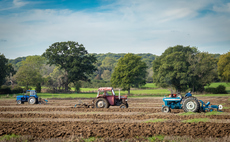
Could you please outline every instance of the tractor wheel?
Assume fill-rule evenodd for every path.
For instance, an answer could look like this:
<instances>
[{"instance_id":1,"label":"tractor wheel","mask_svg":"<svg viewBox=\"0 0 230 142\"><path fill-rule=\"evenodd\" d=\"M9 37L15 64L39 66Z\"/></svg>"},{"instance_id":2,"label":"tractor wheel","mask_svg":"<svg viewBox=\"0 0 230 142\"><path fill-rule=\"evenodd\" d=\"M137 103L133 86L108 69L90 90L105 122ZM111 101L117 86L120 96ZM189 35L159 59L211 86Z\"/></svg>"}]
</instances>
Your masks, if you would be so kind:
<instances>
[{"instance_id":1,"label":"tractor wheel","mask_svg":"<svg viewBox=\"0 0 230 142\"><path fill-rule=\"evenodd\" d=\"M128 108L126 104L122 104L121 103L120 108Z\"/></svg>"},{"instance_id":2,"label":"tractor wheel","mask_svg":"<svg viewBox=\"0 0 230 142\"><path fill-rule=\"evenodd\" d=\"M126 103L127 109L129 107L128 103Z\"/></svg>"},{"instance_id":3,"label":"tractor wheel","mask_svg":"<svg viewBox=\"0 0 230 142\"><path fill-rule=\"evenodd\" d=\"M183 103L182 106L183 110L186 112L198 112L200 108L200 105L197 99L193 97L188 97L190 98L186 98Z\"/></svg>"},{"instance_id":4,"label":"tractor wheel","mask_svg":"<svg viewBox=\"0 0 230 142\"><path fill-rule=\"evenodd\" d=\"M182 97L182 107L184 102L184 101L189 98L192 98L198 101L199 102L197 98L192 96L188 97Z\"/></svg>"},{"instance_id":5,"label":"tractor wheel","mask_svg":"<svg viewBox=\"0 0 230 142\"><path fill-rule=\"evenodd\" d=\"M96 108L108 108L109 106L109 104L107 100L103 98L98 98L95 103Z\"/></svg>"},{"instance_id":6,"label":"tractor wheel","mask_svg":"<svg viewBox=\"0 0 230 142\"><path fill-rule=\"evenodd\" d=\"M162 112L169 113L167 112L171 112L171 110L168 106L164 106L163 108L162 106Z\"/></svg>"},{"instance_id":7,"label":"tractor wheel","mask_svg":"<svg viewBox=\"0 0 230 142\"><path fill-rule=\"evenodd\" d=\"M28 102L30 104L36 104L36 99L33 97L29 97Z\"/></svg>"},{"instance_id":8,"label":"tractor wheel","mask_svg":"<svg viewBox=\"0 0 230 142\"><path fill-rule=\"evenodd\" d=\"M21 100L19 100L18 99L17 104L22 104Z\"/></svg>"}]
</instances>

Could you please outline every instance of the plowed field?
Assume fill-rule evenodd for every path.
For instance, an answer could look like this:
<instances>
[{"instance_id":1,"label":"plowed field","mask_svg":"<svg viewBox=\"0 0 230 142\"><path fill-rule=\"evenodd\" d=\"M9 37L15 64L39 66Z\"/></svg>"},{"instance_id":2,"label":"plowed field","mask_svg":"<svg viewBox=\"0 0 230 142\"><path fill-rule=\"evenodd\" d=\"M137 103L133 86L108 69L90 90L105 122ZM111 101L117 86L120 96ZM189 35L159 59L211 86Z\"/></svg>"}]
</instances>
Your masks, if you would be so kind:
<instances>
[{"instance_id":1,"label":"plowed field","mask_svg":"<svg viewBox=\"0 0 230 142\"><path fill-rule=\"evenodd\" d=\"M230 137L230 97L197 97L205 102L209 101L214 105L222 104L224 108L222 113L200 113L188 115L184 115L183 110L174 110L170 113L161 113L161 107L163 104L162 98L152 98L138 98L136 99L132 98L128 100L129 105L129 109L121 109L118 107L111 107L107 109L85 108L75 108L74 106L80 99L49 99L47 104L42 104L30 105L26 103L25 104L17 105L15 100L0 100L0 136L13 134L25 136L31 136L36 139L49 139L56 138L67 139L73 137L79 137L86 138L93 137L119 139L124 138L126 139L140 137L150 137L158 135L169 136L186 136L196 138L208 138L206 137L220 138L227 137L226 141L228 141ZM88 103L92 100L90 99L82 99L83 102ZM188 120L198 120L198 122L188 122Z\"/></svg>"}]
</instances>

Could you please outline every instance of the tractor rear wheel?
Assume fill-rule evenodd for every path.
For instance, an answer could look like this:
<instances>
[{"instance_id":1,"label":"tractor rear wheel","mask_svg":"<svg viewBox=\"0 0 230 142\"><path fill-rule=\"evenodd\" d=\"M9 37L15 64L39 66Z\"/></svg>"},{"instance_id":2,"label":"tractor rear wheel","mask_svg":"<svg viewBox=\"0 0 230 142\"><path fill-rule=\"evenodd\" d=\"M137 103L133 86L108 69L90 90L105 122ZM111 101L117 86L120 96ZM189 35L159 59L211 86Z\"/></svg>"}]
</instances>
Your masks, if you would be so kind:
<instances>
[{"instance_id":1,"label":"tractor rear wheel","mask_svg":"<svg viewBox=\"0 0 230 142\"><path fill-rule=\"evenodd\" d=\"M28 102L30 104L36 104L36 100L35 97L29 97Z\"/></svg>"},{"instance_id":2,"label":"tractor rear wheel","mask_svg":"<svg viewBox=\"0 0 230 142\"><path fill-rule=\"evenodd\" d=\"M122 104L121 103L120 108L128 108L126 104Z\"/></svg>"},{"instance_id":3,"label":"tractor rear wheel","mask_svg":"<svg viewBox=\"0 0 230 142\"><path fill-rule=\"evenodd\" d=\"M193 97L188 97L190 98L186 98L183 103L182 106L183 110L186 112L198 112L200 109L200 104L197 99Z\"/></svg>"},{"instance_id":4,"label":"tractor rear wheel","mask_svg":"<svg viewBox=\"0 0 230 142\"><path fill-rule=\"evenodd\" d=\"M163 108L162 106L162 112L169 113L167 112L171 112L171 110L168 106L164 106Z\"/></svg>"},{"instance_id":5,"label":"tractor rear wheel","mask_svg":"<svg viewBox=\"0 0 230 142\"><path fill-rule=\"evenodd\" d=\"M108 108L109 106L109 104L107 100L103 98L98 98L95 103L96 108Z\"/></svg>"},{"instance_id":6,"label":"tractor rear wheel","mask_svg":"<svg viewBox=\"0 0 230 142\"><path fill-rule=\"evenodd\" d=\"M19 100L18 99L17 104L22 104L21 100Z\"/></svg>"}]
</instances>

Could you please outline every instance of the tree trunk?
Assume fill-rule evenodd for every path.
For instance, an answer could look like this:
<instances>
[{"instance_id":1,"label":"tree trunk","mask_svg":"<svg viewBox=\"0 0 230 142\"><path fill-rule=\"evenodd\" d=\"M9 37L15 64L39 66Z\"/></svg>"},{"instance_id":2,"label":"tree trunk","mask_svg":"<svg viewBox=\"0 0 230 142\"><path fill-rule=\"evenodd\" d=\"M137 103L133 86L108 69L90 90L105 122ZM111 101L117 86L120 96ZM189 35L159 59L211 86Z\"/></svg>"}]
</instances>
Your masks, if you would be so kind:
<instances>
[{"instance_id":1,"label":"tree trunk","mask_svg":"<svg viewBox=\"0 0 230 142\"><path fill-rule=\"evenodd\" d=\"M66 93L68 90L68 83L69 85L68 78L68 73L66 71L65 74L64 79L65 77L64 81L65 79L64 85Z\"/></svg>"},{"instance_id":2,"label":"tree trunk","mask_svg":"<svg viewBox=\"0 0 230 142\"><path fill-rule=\"evenodd\" d=\"M130 87L128 90L128 95L130 95Z\"/></svg>"},{"instance_id":3,"label":"tree trunk","mask_svg":"<svg viewBox=\"0 0 230 142\"><path fill-rule=\"evenodd\" d=\"M67 93L68 89L68 82L65 82L65 90Z\"/></svg>"}]
</instances>

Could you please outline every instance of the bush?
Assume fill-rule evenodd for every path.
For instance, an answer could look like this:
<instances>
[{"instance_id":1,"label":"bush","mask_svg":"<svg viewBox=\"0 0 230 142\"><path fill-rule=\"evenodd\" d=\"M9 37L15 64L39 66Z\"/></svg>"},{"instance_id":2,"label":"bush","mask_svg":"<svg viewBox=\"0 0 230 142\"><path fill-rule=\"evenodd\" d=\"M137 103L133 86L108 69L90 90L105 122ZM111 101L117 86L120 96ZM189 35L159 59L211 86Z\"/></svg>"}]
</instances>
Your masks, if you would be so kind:
<instances>
[{"instance_id":1,"label":"bush","mask_svg":"<svg viewBox=\"0 0 230 142\"><path fill-rule=\"evenodd\" d=\"M206 88L205 91L205 92L210 93L216 94L216 88L212 87L208 87L210 88Z\"/></svg>"},{"instance_id":2,"label":"bush","mask_svg":"<svg viewBox=\"0 0 230 142\"><path fill-rule=\"evenodd\" d=\"M218 93L219 94L227 94L226 87L223 85L219 85L216 89L216 90Z\"/></svg>"},{"instance_id":3,"label":"bush","mask_svg":"<svg viewBox=\"0 0 230 142\"><path fill-rule=\"evenodd\" d=\"M16 94L19 93L23 93L23 88L22 88L19 86L13 86L15 87L11 90L13 94L14 93Z\"/></svg>"},{"instance_id":4,"label":"bush","mask_svg":"<svg viewBox=\"0 0 230 142\"><path fill-rule=\"evenodd\" d=\"M2 85L0 89L0 94L11 94L11 88L9 86L3 85Z\"/></svg>"},{"instance_id":5,"label":"bush","mask_svg":"<svg viewBox=\"0 0 230 142\"><path fill-rule=\"evenodd\" d=\"M219 85L218 87L214 88L215 87L210 87L205 89L205 92L209 93L218 94L227 94L226 87L223 85Z\"/></svg>"}]
</instances>

